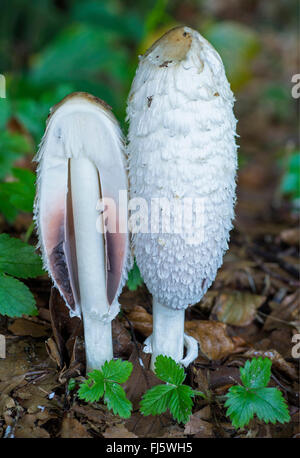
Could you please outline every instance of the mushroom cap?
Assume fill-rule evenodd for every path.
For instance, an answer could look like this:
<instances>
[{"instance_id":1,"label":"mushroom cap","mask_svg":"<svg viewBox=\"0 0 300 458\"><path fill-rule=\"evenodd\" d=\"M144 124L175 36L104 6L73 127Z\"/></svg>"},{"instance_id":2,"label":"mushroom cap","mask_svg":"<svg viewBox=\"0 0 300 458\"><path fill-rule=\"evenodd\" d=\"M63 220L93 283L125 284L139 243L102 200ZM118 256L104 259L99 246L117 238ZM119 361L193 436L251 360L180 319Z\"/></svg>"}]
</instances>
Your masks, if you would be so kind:
<instances>
[{"instance_id":1,"label":"mushroom cap","mask_svg":"<svg viewBox=\"0 0 300 458\"><path fill-rule=\"evenodd\" d=\"M146 285L156 300L170 308L180 309L196 303L202 298L214 279L228 245L229 233L234 215L235 191L235 178L237 165L236 122L233 111L234 98L227 80L221 58L214 48L196 31L188 27L180 27L171 30L162 37L142 56L130 91L127 113L130 122L128 147L130 190L131 197L143 197L148 203L148 215L147 233L134 233L133 238L134 253ZM158 232L151 232L151 220L158 222L150 202L154 199L167 199L171 209L171 227L163 229L160 225ZM174 224L176 205L185 203L187 210L180 233L176 233ZM199 202L200 221L195 226L196 202ZM169 213L162 201L161 212ZM146 223L142 228L146 232ZM187 198L193 200L188 203Z\"/></svg>"}]
</instances>

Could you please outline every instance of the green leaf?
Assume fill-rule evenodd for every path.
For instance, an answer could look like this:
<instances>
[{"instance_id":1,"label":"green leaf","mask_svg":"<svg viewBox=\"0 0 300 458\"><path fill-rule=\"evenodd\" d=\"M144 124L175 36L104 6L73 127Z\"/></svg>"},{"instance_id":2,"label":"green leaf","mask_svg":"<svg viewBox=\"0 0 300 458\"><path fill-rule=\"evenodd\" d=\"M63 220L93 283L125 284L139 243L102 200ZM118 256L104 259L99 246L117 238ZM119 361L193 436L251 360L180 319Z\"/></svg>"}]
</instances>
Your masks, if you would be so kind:
<instances>
[{"instance_id":1,"label":"green leaf","mask_svg":"<svg viewBox=\"0 0 300 458\"><path fill-rule=\"evenodd\" d=\"M163 381L177 386L183 383L185 376L184 369L179 365L170 357L159 355L155 361L155 373L158 378Z\"/></svg>"},{"instance_id":2,"label":"green leaf","mask_svg":"<svg viewBox=\"0 0 300 458\"><path fill-rule=\"evenodd\" d=\"M9 274L17 277L24 278L35 277L43 274L42 263L41 259L35 252L35 248L27 244L16 238L11 237L7 234L0 234L0 272Z\"/></svg>"},{"instance_id":3,"label":"green leaf","mask_svg":"<svg viewBox=\"0 0 300 458\"><path fill-rule=\"evenodd\" d=\"M169 409L174 419L179 423L188 423L192 410L193 403L192 400L193 395L193 391L191 387L186 385L180 385L175 389L171 392L171 396L169 402Z\"/></svg>"},{"instance_id":4,"label":"green leaf","mask_svg":"<svg viewBox=\"0 0 300 458\"><path fill-rule=\"evenodd\" d=\"M25 136L15 133L11 133L7 131L2 131L4 132L0 132L0 179L4 179L11 171L13 163L21 156L25 154L30 152L32 148L28 140Z\"/></svg>"},{"instance_id":5,"label":"green leaf","mask_svg":"<svg viewBox=\"0 0 300 458\"><path fill-rule=\"evenodd\" d=\"M126 394L124 390L118 383L112 382L105 382L105 388L104 401L109 409L113 411L115 415L116 414L123 418L129 418L131 414L132 406L131 402L126 398Z\"/></svg>"},{"instance_id":6,"label":"green leaf","mask_svg":"<svg viewBox=\"0 0 300 458\"><path fill-rule=\"evenodd\" d=\"M260 388L255 391L256 397L256 401L255 412L259 419L263 419L266 423L270 422L274 424L277 421L281 423L289 422L290 418L288 406L281 392L278 388L274 387L269 387L267 388Z\"/></svg>"},{"instance_id":7,"label":"green leaf","mask_svg":"<svg viewBox=\"0 0 300 458\"><path fill-rule=\"evenodd\" d=\"M170 399L172 391L176 389L173 385L158 385L150 389L143 395L142 400L140 404L140 410L142 414L146 416L149 415L158 415L166 411L169 406Z\"/></svg>"},{"instance_id":8,"label":"green leaf","mask_svg":"<svg viewBox=\"0 0 300 458\"><path fill-rule=\"evenodd\" d=\"M73 391L75 389L76 385L76 380L74 378L70 378L68 382L68 389L69 391Z\"/></svg>"},{"instance_id":9,"label":"green leaf","mask_svg":"<svg viewBox=\"0 0 300 458\"><path fill-rule=\"evenodd\" d=\"M104 397L104 401L109 409L123 418L129 418L131 414L132 406L131 402L126 397L126 393L119 383L124 383L129 378L133 367L131 362L119 360L112 360L104 363L100 370L95 370L88 374L88 378L85 382L81 384L78 392L79 398L89 402L98 402L103 395Z\"/></svg>"},{"instance_id":10,"label":"green leaf","mask_svg":"<svg viewBox=\"0 0 300 458\"><path fill-rule=\"evenodd\" d=\"M127 285L129 290L132 291L138 290L136 289L143 284L143 280L140 273L139 269L135 261L133 267L130 271L128 275Z\"/></svg>"},{"instance_id":11,"label":"green leaf","mask_svg":"<svg viewBox=\"0 0 300 458\"><path fill-rule=\"evenodd\" d=\"M259 357L258 359L254 358L251 361L247 360L243 368L240 368L241 379L245 387L252 388L258 388L267 386L270 380L271 374L271 369L272 363L271 359Z\"/></svg>"},{"instance_id":12,"label":"green leaf","mask_svg":"<svg viewBox=\"0 0 300 458\"><path fill-rule=\"evenodd\" d=\"M260 358L245 362L245 367L240 369L241 375L241 379L245 386L232 386L226 395L227 399L225 405L227 408L227 416L229 416L235 428L240 428L248 424L255 414L261 420L267 423L269 422L274 423L277 421L281 423L288 422L290 418L287 405L280 390L277 388L266 387L270 379L271 373L271 366L272 362L267 358L264 359Z\"/></svg>"},{"instance_id":13,"label":"green leaf","mask_svg":"<svg viewBox=\"0 0 300 458\"><path fill-rule=\"evenodd\" d=\"M5 315L12 317L19 317L23 315L37 315L37 309L35 305L35 301L33 296L28 287L18 280L4 274L0 274L0 314Z\"/></svg>"},{"instance_id":14,"label":"green leaf","mask_svg":"<svg viewBox=\"0 0 300 458\"><path fill-rule=\"evenodd\" d=\"M289 158L285 166L286 169L284 174L280 185L280 189L283 194L290 195L294 199L300 198L300 152L295 150Z\"/></svg>"},{"instance_id":15,"label":"green leaf","mask_svg":"<svg viewBox=\"0 0 300 458\"><path fill-rule=\"evenodd\" d=\"M115 34L121 38L126 39L130 38L137 42L142 39L144 32L144 22L131 8L130 12L125 6L120 12L119 8L122 3L110 2L101 2L93 0L95 1L86 1L83 3L75 4L71 12L71 16L77 21L83 22L83 21L106 30L108 34Z\"/></svg>"},{"instance_id":16,"label":"green leaf","mask_svg":"<svg viewBox=\"0 0 300 458\"><path fill-rule=\"evenodd\" d=\"M0 194L7 199L12 206L19 210L26 212L32 212L35 195L35 182L36 178L34 173L29 170L25 169L17 168L12 168L12 174L16 180L4 183L0 183ZM0 204L0 210L1 208L1 202Z\"/></svg>"},{"instance_id":17,"label":"green leaf","mask_svg":"<svg viewBox=\"0 0 300 458\"><path fill-rule=\"evenodd\" d=\"M0 99L0 129L3 131L11 115L11 105L9 100L7 99Z\"/></svg>"},{"instance_id":18,"label":"green leaf","mask_svg":"<svg viewBox=\"0 0 300 458\"><path fill-rule=\"evenodd\" d=\"M103 396L104 392L104 377L102 372L98 370L95 370L88 374L88 379L80 385L80 387L78 391L78 395L80 399L84 400L87 402L97 402Z\"/></svg>"},{"instance_id":19,"label":"green leaf","mask_svg":"<svg viewBox=\"0 0 300 458\"><path fill-rule=\"evenodd\" d=\"M241 386L232 386L226 395L227 399L224 406L228 408L226 415L230 417L230 419L234 427L237 428L247 425L254 415L255 394Z\"/></svg>"},{"instance_id":20,"label":"green leaf","mask_svg":"<svg viewBox=\"0 0 300 458\"><path fill-rule=\"evenodd\" d=\"M152 388L145 393L140 404L140 410L143 415L158 415L169 409L173 417L176 421L185 423L188 421L192 411L192 399L195 394L190 386L184 385L182 384L185 379L184 369L170 357L159 355L155 361L155 374L158 378L167 383L166 385L159 385Z\"/></svg>"},{"instance_id":21,"label":"green leaf","mask_svg":"<svg viewBox=\"0 0 300 458\"><path fill-rule=\"evenodd\" d=\"M106 361L102 367L103 377L104 375L105 380L108 380L113 381L119 383L124 383L130 377L133 367L131 362L125 361L120 360L122 359L118 359L116 360L112 360L108 362Z\"/></svg>"}]
</instances>

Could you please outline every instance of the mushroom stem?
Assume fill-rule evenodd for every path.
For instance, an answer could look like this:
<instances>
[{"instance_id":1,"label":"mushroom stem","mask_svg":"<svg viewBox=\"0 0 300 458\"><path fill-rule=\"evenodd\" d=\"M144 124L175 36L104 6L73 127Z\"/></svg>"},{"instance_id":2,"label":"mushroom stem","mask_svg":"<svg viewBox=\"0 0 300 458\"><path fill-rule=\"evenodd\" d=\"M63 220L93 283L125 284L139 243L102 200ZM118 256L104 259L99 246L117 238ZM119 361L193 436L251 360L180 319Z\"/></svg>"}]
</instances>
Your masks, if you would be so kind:
<instances>
[{"instance_id":1,"label":"mushroom stem","mask_svg":"<svg viewBox=\"0 0 300 458\"><path fill-rule=\"evenodd\" d=\"M152 348L151 369L154 370L154 364L157 356L162 354L163 355L169 356L177 362L179 362L183 359L184 345L184 328L185 310L183 309L178 310L165 307L165 306L158 302L153 297L153 305L152 309L153 313L153 321Z\"/></svg>"},{"instance_id":2,"label":"mushroom stem","mask_svg":"<svg viewBox=\"0 0 300 458\"><path fill-rule=\"evenodd\" d=\"M109 307L106 292L105 247L103 234L99 233L96 228L96 222L99 215L96 209L97 203L100 198L100 183L97 169L88 158L71 158L70 163L70 176L76 251L81 310L84 324L86 360L87 372L100 368L105 362L111 360L113 356L111 322L108 318Z\"/></svg>"}]
</instances>

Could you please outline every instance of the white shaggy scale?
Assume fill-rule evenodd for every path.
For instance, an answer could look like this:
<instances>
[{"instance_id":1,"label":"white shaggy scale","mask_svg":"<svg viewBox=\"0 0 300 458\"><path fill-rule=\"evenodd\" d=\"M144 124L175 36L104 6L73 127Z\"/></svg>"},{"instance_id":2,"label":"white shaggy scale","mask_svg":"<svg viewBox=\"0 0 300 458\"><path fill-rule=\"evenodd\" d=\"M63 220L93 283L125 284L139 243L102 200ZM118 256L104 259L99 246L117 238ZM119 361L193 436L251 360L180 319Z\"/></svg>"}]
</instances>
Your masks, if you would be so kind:
<instances>
[{"instance_id":1,"label":"white shaggy scale","mask_svg":"<svg viewBox=\"0 0 300 458\"><path fill-rule=\"evenodd\" d=\"M170 199L201 198L203 205L203 238L196 244L188 244L188 233L136 233L133 238L135 256L145 282L156 301L171 309L183 309L198 302L207 291L214 279L228 245L229 233L234 215L235 191L235 179L237 164L237 147L235 143L236 121L233 111L234 98L227 80L221 58L212 46L197 32L187 27L172 30L163 37L142 57L130 92L128 108L128 118L130 122L128 154L131 197L142 197L147 200L150 208L150 200L154 197L166 197ZM179 44L184 48L183 56L180 51ZM167 58L169 50L172 56Z\"/></svg>"}]
</instances>

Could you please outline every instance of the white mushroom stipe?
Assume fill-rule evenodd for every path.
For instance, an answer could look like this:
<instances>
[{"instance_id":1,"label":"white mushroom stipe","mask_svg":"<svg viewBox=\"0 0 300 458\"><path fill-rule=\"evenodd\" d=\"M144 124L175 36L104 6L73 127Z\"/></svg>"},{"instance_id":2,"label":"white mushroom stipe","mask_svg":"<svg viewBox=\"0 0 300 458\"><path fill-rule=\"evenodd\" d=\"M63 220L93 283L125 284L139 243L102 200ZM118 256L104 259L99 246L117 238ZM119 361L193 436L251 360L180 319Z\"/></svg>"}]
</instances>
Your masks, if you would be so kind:
<instances>
[{"instance_id":1,"label":"white mushroom stipe","mask_svg":"<svg viewBox=\"0 0 300 458\"><path fill-rule=\"evenodd\" d=\"M142 197L147 201L150 209L152 198L165 198L182 202L184 198L202 199L202 231L191 233L185 228L180 234L174 231L140 232L133 235L134 254L144 280L153 297L153 337L147 339L149 352L149 341L153 351L151 367L158 353L163 353L186 365L196 358L198 350L195 341L183 336L183 310L200 301L214 280L228 246L229 235L234 215L236 167L237 168L236 121L233 111L234 98L227 80L221 58L214 48L196 31L186 27L178 27L169 31L142 56L129 95L127 112L129 123L128 146L130 190L131 198ZM183 340L188 352L183 359ZM167 317L165 309L175 312ZM195 242L190 243L190 236L195 236ZM148 221L152 220L149 212Z\"/></svg>"},{"instance_id":2,"label":"white mushroom stipe","mask_svg":"<svg viewBox=\"0 0 300 458\"><path fill-rule=\"evenodd\" d=\"M113 358L111 321L119 311L118 297L127 278L130 256L128 247L127 218L127 181L125 158L120 129L108 106L102 101L86 93L75 93L68 96L52 109L38 155L38 183L35 207L35 216L44 265L65 301L71 316L83 317L84 324L87 371L98 369L105 361ZM125 199L120 199L120 191L125 193ZM103 221L104 217L107 231L103 231ZM99 201L100 197L105 200L104 203ZM120 226L126 230L120 231Z\"/></svg>"},{"instance_id":3,"label":"white mushroom stipe","mask_svg":"<svg viewBox=\"0 0 300 458\"><path fill-rule=\"evenodd\" d=\"M151 369L154 370L154 363L157 356L161 354L172 357L173 359L186 367L198 357L198 343L194 338L184 333L184 309L180 310L176 310L168 308L159 303L154 300L152 309L153 311L153 332L144 342L144 353L152 353L151 365ZM165 337L167 329L171 329L171 339L166 339ZM183 359L184 349L186 347L186 354ZM180 341L176 340L179 335Z\"/></svg>"},{"instance_id":4,"label":"white mushroom stipe","mask_svg":"<svg viewBox=\"0 0 300 458\"><path fill-rule=\"evenodd\" d=\"M100 198L99 179L97 169L89 159L83 158L71 158L70 163L71 189L75 235L81 310L83 318L85 337L87 372L95 368L99 368L107 361L111 360L113 356L111 323L102 319L109 314L109 307L106 292L105 257L104 235L96 230L96 222L98 217L97 204Z\"/></svg>"}]
</instances>

